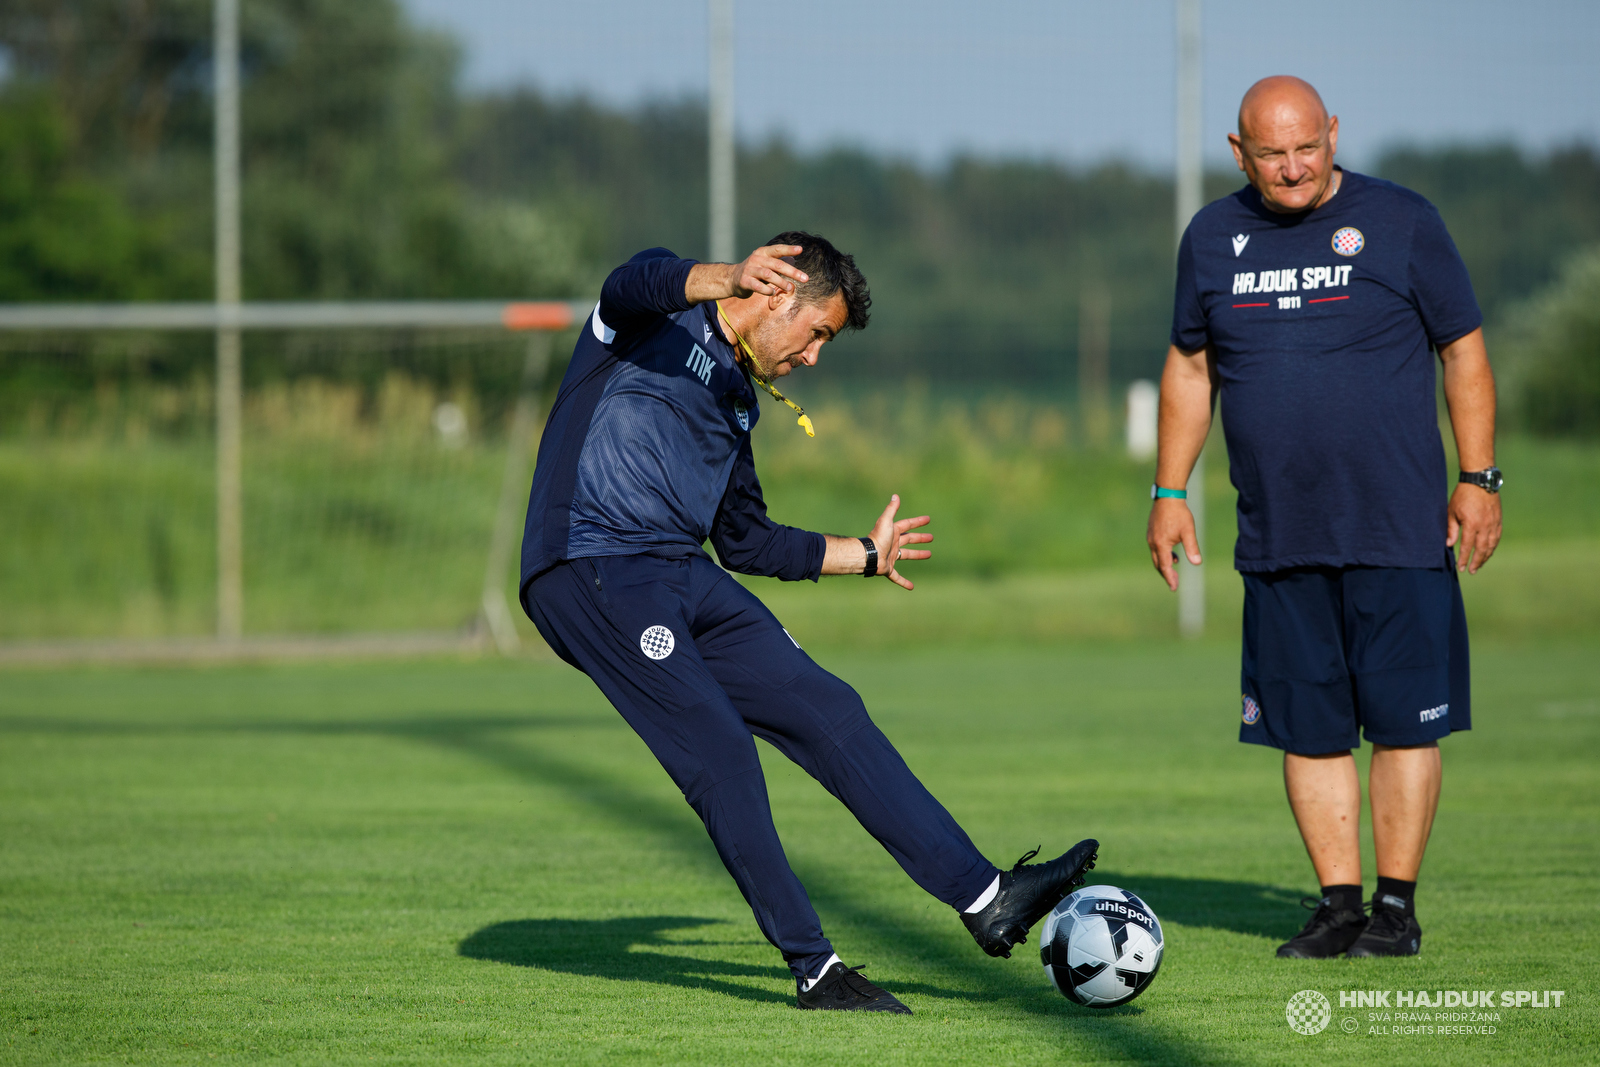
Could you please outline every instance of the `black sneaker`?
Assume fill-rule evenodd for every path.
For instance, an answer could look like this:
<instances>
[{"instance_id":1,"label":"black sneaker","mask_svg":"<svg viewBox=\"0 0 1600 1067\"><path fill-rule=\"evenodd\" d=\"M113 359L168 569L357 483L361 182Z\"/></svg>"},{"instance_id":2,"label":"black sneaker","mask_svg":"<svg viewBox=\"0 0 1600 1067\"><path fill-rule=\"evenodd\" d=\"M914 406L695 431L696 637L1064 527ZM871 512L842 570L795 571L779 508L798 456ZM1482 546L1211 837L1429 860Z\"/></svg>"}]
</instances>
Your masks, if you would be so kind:
<instances>
[{"instance_id":1,"label":"black sneaker","mask_svg":"<svg viewBox=\"0 0 1600 1067\"><path fill-rule=\"evenodd\" d=\"M1421 931L1414 913L1414 903L1392 895L1375 896L1370 904L1371 916L1364 929L1345 953L1351 957L1407 956L1419 954Z\"/></svg>"},{"instance_id":2,"label":"black sneaker","mask_svg":"<svg viewBox=\"0 0 1600 1067\"><path fill-rule=\"evenodd\" d=\"M834 963L808 990L797 988L797 1007L804 1010L853 1010L902 1014L912 1014L911 1009L892 995L868 981L860 972L862 968L848 967L842 961Z\"/></svg>"},{"instance_id":3,"label":"black sneaker","mask_svg":"<svg viewBox=\"0 0 1600 1067\"><path fill-rule=\"evenodd\" d=\"M1276 954L1280 958L1319 959L1336 957L1347 950L1361 935L1367 924L1366 916L1361 908L1335 907L1330 898L1304 897L1301 906L1314 910L1314 914L1299 934L1278 948Z\"/></svg>"},{"instance_id":4,"label":"black sneaker","mask_svg":"<svg viewBox=\"0 0 1600 1067\"><path fill-rule=\"evenodd\" d=\"M961 913L961 919L980 947L991 956L1009 958L1013 946L1024 943L1031 926L1049 912L1076 887L1085 883L1085 871L1093 869L1099 843L1093 839L1086 839L1058 858L1043 864L1023 866L1039 852L1036 848L1020 858L1012 869L999 875L999 888L993 900L978 913Z\"/></svg>"}]
</instances>

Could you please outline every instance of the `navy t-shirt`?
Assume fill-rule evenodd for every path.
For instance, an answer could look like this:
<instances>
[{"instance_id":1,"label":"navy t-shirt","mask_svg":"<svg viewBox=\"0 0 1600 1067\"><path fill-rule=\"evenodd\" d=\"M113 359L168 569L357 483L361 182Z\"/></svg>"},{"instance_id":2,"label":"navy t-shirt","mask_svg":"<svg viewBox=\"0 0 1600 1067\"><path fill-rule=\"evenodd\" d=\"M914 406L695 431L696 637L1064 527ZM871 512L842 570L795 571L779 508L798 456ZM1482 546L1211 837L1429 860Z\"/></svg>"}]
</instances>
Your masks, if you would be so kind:
<instances>
[{"instance_id":1,"label":"navy t-shirt","mask_svg":"<svg viewBox=\"0 0 1600 1067\"><path fill-rule=\"evenodd\" d=\"M1436 209L1421 196L1392 183L1345 171L1337 195L1314 211L1285 215L1268 210L1253 186L1210 204L1195 216L1180 243L1172 343L1187 352L1213 344L1221 380L1221 410L1232 481L1239 493L1235 568L1256 573L1300 566L1440 567L1444 551L1448 482L1436 413L1434 349L1477 329L1482 319L1463 263Z\"/></svg>"}]
</instances>

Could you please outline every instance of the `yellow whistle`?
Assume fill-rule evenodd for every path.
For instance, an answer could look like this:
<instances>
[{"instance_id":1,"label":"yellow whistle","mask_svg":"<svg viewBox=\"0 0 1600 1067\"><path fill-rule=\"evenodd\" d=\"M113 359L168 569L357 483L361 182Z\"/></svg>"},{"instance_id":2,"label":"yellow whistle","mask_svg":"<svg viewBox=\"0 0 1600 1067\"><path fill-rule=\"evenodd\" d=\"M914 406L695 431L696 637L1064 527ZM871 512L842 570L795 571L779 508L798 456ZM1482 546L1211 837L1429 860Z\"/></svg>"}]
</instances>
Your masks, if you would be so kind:
<instances>
[{"instance_id":1,"label":"yellow whistle","mask_svg":"<svg viewBox=\"0 0 1600 1067\"><path fill-rule=\"evenodd\" d=\"M738 331L734 329L718 301L717 310L723 323L736 340L747 361L747 366L752 380L775 399L789 407L798 414L798 424L811 439L815 437L814 425L800 406L785 396L768 382L755 368L755 359L749 345Z\"/></svg>"}]
</instances>

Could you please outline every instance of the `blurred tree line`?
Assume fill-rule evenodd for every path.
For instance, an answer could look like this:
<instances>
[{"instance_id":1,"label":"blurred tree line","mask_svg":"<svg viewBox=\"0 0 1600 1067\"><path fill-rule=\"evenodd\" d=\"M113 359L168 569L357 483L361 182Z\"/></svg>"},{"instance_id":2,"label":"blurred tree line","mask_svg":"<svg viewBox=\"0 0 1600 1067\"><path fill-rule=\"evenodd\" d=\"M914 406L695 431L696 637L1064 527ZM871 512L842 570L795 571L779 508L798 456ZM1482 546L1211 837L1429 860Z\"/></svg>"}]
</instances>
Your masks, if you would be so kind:
<instances>
[{"instance_id":1,"label":"blurred tree line","mask_svg":"<svg viewBox=\"0 0 1600 1067\"><path fill-rule=\"evenodd\" d=\"M245 298L518 298L592 295L610 267L644 246L665 245L687 256L706 254L705 112L698 99L656 100L625 112L526 88L473 96L458 89L459 52L450 40L410 25L396 0L249 0L242 22ZM1091 292L1110 309L1110 373L1116 381L1158 374L1166 343L1172 276L1171 185L1168 177L1113 163L1082 169L1051 162L960 157L932 170L851 148L802 155L777 141L740 147L739 239L746 248L787 227L818 230L858 256L876 295L872 330L840 342L833 356L844 376L1057 389L1075 380L1080 310ZM211 293L211 0L6 0L0 21L0 301L204 299ZM1581 254L1600 242L1600 155L1582 146L1534 159L1505 147L1391 151L1374 170L1428 195L1450 223L1491 323L1500 325L1519 395L1508 411L1549 432L1600 432L1600 387L1565 388L1569 375L1592 383L1600 363L1600 331L1590 310L1600 296L1600 275ZM204 368L210 345L192 337L152 349L140 373L191 375ZM51 342L89 356L55 360L85 383L108 368L83 340ZM515 360L473 370L478 388L507 389ZM1208 177L1210 198L1238 187L1236 173ZM338 360L307 360L303 367L336 374ZM381 368L382 345L360 366Z\"/></svg>"}]
</instances>

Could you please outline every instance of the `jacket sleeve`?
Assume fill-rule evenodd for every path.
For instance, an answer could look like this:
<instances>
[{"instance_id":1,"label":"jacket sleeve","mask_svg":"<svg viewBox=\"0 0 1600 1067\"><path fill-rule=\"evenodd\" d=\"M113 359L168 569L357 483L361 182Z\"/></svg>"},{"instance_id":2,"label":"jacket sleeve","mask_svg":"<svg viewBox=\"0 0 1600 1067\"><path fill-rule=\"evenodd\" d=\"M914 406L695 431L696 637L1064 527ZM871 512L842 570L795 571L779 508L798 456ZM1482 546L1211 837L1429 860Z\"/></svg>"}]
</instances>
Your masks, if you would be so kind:
<instances>
[{"instance_id":1,"label":"jacket sleeve","mask_svg":"<svg viewBox=\"0 0 1600 1067\"><path fill-rule=\"evenodd\" d=\"M736 458L730 479L713 524L710 540L723 566L738 573L776 577L784 581L818 580L827 543L823 535L775 523L769 518L755 470L750 442L746 437Z\"/></svg>"},{"instance_id":2,"label":"jacket sleeve","mask_svg":"<svg viewBox=\"0 0 1600 1067\"><path fill-rule=\"evenodd\" d=\"M687 276L698 261L678 258L666 248L654 248L639 253L610 274L602 287L599 314L604 325L612 331L627 330L651 319L688 310L692 306L684 295Z\"/></svg>"}]
</instances>

